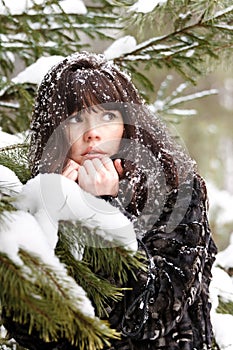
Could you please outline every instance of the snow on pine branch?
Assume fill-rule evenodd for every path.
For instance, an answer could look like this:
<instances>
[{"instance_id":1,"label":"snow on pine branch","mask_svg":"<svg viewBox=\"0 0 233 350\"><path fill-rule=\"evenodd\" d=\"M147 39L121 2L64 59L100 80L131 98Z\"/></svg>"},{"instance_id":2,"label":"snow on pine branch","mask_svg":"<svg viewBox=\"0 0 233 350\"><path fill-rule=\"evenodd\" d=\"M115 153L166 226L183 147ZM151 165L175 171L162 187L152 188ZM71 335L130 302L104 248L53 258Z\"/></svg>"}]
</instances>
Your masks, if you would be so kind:
<instances>
[{"instance_id":1,"label":"snow on pine branch","mask_svg":"<svg viewBox=\"0 0 233 350\"><path fill-rule=\"evenodd\" d=\"M58 226L59 220L82 220L86 226L93 229L94 233L106 240L119 245L123 245L128 250L137 251L137 242L136 237L132 223L116 208L102 199L100 199L84 191L73 181L59 174L39 174L35 178L31 179L24 185L19 193L14 196L14 205L17 210L13 213L8 213L9 217L4 228L1 232L0 241L5 244L0 245L2 253L4 251L19 263L21 262L17 254L20 248L24 248L38 255L44 262L48 263L49 256L54 253L58 238ZM2 166L5 171L1 171L0 182L16 182L16 178L12 171ZM9 236L4 230L10 231L13 243L7 244L7 237ZM21 229L20 234L16 229L17 225ZM30 235L25 235L25 226ZM37 242L39 238L41 238L41 245ZM16 186L20 187L19 180ZM51 253L48 256L49 249Z\"/></svg>"},{"instance_id":2,"label":"snow on pine branch","mask_svg":"<svg viewBox=\"0 0 233 350\"><path fill-rule=\"evenodd\" d=\"M199 99L219 93L217 89L204 90L186 95L181 95L186 88L190 87L190 83L186 82L181 84L177 86L174 91L168 93L167 91L169 87L170 83L173 79L173 76L169 75L165 79L161 84L157 93L157 97L154 103L150 105L150 109L155 113L163 113L167 115L174 115L183 117L184 116L192 116L197 114L197 111L194 109L185 109L175 108L175 107L187 102L193 101Z\"/></svg>"},{"instance_id":3,"label":"snow on pine branch","mask_svg":"<svg viewBox=\"0 0 233 350\"><path fill-rule=\"evenodd\" d=\"M25 83L40 84L40 83L44 76L52 66L63 60L64 58L63 56L53 55L54 56L43 57L45 56L40 57L36 62L27 67L11 80L17 84L21 83L21 84Z\"/></svg>"},{"instance_id":4,"label":"snow on pine branch","mask_svg":"<svg viewBox=\"0 0 233 350\"><path fill-rule=\"evenodd\" d=\"M212 16L209 18L207 19L209 20L218 19L225 16L230 13L233 12L233 5L232 5L228 7L223 9L224 10L220 10L216 12L214 16Z\"/></svg>"},{"instance_id":5,"label":"snow on pine branch","mask_svg":"<svg viewBox=\"0 0 233 350\"><path fill-rule=\"evenodd\" d=\"M124 54L129 53L135 49L137 45L136 39L132 36L130 35L126 35L128 36L124 36L114 41L104 52L105 57L110 60L121 56Z\"/></svg>"},{"instance_id":6,"label":"snow on pine branch","mask_svg":"<svg viewBox=\"0 0 233 350\"><path fill-rule=\"evenodd\" d=\"M4 4L2 0L0 2L0 14L2 14L6 15L9 11L11 15L20 15L24 13L33 14L36 12L32 9L34 5L44 5L45 1L43 0L24 0L16 1L8 0L4 0ZM60 1L59 2L59 6L55 6L53 3L52 9L57 13L61 13L61 10L69 14L74 14L85 15L87 12L86 6L82 0L62 0ZM52 11L48 11L48 10L45 5L44 13L48 14Z\"/></svg>"},{"instance_id":7,"label":"snow on pine branch","mask_svg":"<svg viewBox=\"0 0 233 350\"><path fill-rule=\"evenodd\" d=\"M159 6L165 4L166 4L167 0L151 0L146 2L145 0L139 0L129 8L129 11L136 12L147 13L151 12L156 8L154 7Z\"/></svg>"},{"instance_id":8,"label":"snow on pine branch","mask_svg":"<svg viewBox=\"0 0 233 350\"><path fill-rule=\"evenodd\" d=\"M211 314L211 318L213 326L214 335L218 345L221 350L233 348L233 336L232 332L233 324L233 315L228 312L224 312L218 309L220 304L221 303L225 304L225 310L227 310L227 305L233 305L233 284L232 277L227 273L228 269L233 269L233 235L232 233L229 246L225 249L217 254L215 263L212 269L212 280L210 284L210 297L212 305Z\"/></svg>"},{"instance_id":9,"label":"snow on pine branch","mask_svg":"<svg viewBox=\"0 0 233 350\"><path fill-rule=\"evenodd\" d=\"M2 289L0 295L4 302L6 296L9 304L19 317L18 321L30 314L30 303L39 303L32 311L39 310L43 307L44 303L40 304L41 298L46 298L47 303L51 298L51 303L58 300L62 303L68 319L75 319L71 330L64 320L54 320L54 324L61 323L61 329L71 342L79 341L77 337L77 329L81 329L83 317L85 320L86 328L82 336L89 338L96 332L96 343L89 349L101 349L103 338L114 336L116 333L95 316L95 311L83 287L79 286L73 278L69 276L66 267L55 254L55 249L58 239L58 224L59 220L83 221L86 226L93 229L93 235L98 235L108 242L112 242L113 246L120 245L134 253L137 249L137 242L132 223L116 208L103 200L86 193L74 182L61 175L55 174L40 174L22 185L14 172L1 165L0 174L0 182L3 186L0 190L0 199L4 195L13 199L12 204L16 210L1 212L0 243L0 278L4 283L4 290ZM22 288L21 292L29 291L31 297L19 300L15 304L15 289L10 286L12 278L6 280L5 268L18 275L13 278L14 283L18 283ZM55 314L46 317L48 309L45 314L39 311L38 315L29 316L30 327L37 323L37 329L48 329L43 327L44 322ZM24 289L23 283L29 284L28 288ZM7 267L16 265L17 269ZM51 291L56 294L51 296ZM82 258L81 253L78 258ZM37 316L42 316L39 320Z\"/></svg>"}]
</instances>

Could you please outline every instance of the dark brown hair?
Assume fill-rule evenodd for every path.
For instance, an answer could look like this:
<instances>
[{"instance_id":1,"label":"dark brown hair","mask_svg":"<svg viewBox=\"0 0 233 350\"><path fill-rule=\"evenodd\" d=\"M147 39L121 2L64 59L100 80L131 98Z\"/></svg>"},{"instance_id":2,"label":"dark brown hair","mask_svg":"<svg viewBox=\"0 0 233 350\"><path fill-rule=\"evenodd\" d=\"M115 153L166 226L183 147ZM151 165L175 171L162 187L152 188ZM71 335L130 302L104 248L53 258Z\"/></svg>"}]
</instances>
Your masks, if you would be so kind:
<instances>
[{"instance_id":1,"label":"dark brown hair","mask_svg":"<svg viewBox=\"0 0 233 350\"><path fill-rule=\"evenodd\" d=\"M124 160L125 174L130 182L133 177L134 188L130 211L136 212L138 207L142 208L147 198L149 186L155 187L155 182L159 183L154 198L159 196L159 191L165 193L173 188L177 188L181 180L186 178L186 172L191 170L190 159L183 150L170 136L166 127L145 105L137 90L128 75L120 70L113 62L108 62L103 55L84 52L69 56L52 68L45 76L38 90L31 126L30 160L32 176L36 175L40 172L54 172L61 173L68 157L70 146L65 133L66 121L74 112L78 112L88 108L99 108L119 110L123 116L124 124L124 132L121 143L119 157ZM141 202L135 197L141 197ZM165 178L165 186L163 183Z\"/></svg>"},{"instance_id":2,"label":"dark brown hair","mask_svg":"<svg viewBox=\"0 0 233 350\"><path fill-rule=\"evenodd\" d=\"M64 149L68 148L67 142L63 128L59 127L69 116L75 112L98 105L102 105L106 109L117 109L122 113L125 124L125 130L124 137L133 139L135 130L129 117L129 108L123 103L141 105L143 102L136 89L130 80L128 75L120 71L118 67L106 60L102 55L91 54L86 52L71 55L55 66L47 73L38 89L32 120L31 129L30 162L33 177L40 171L57 171L61 171L60 159L64 159ZM48 155L43 154L45 148L50 150ZM53 139L49 139L53 133Z\"/></svg>"}]
</instances>

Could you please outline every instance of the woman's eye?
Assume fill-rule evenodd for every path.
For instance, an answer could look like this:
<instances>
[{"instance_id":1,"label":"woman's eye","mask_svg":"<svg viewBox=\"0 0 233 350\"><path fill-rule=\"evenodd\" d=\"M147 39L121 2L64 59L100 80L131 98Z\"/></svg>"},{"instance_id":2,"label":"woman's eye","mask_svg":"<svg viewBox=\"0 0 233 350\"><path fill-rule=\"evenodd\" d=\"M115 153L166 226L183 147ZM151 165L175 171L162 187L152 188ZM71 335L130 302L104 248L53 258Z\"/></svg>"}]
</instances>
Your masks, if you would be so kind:
<instances>
[{"instance_id":1,"label":"woman's eye","mask_svg":"<svg viewBox=\"0 0 233 350\"><path fill-rule=\"evenodd\" d=\"M70 117L69 118L69 123L73 124L82 122L83 120L82 116L80 115L82 114L76 114Z\"/></svg>"},{"instance_id":2,"label":"woman's eye","mask_svg":"<svg viewBox=\"0 0 233 350\"><path fill-rule=\"evenodd\" d=\"M103 116L103 120L105 121L109 121L113 120L117 118L117 115L116 114L112 112L107 112L109 113L105 113Z\"/></svg>"}]
</instances>

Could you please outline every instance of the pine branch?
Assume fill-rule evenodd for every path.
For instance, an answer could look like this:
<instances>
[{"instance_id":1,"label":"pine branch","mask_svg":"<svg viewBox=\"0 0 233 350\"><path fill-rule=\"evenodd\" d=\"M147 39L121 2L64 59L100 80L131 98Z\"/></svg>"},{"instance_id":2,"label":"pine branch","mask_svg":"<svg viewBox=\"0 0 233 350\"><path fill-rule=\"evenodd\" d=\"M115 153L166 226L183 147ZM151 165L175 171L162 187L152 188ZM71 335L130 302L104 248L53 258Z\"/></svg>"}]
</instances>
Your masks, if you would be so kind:
<instances>
[{"instance_id":1,"label":"pine branch","mask_svg":"<svg viewBox=\"0 0 233 350\"><path fill-rule=\"evenodd\" d=\"M13 15L9 13L5 15L0 15L0 28L1 38L0 59L2 72L8 80L14 68L14 63L10 58L12 54L18 57L27 65L34 63L37 58L48 55L63 55L64 51L67 55L78 50L90 49L92 40L114 41L113 33L118 32L121 36L132 32L140 43L134 50L115 59L116 62L130 72L134 81L138 84L143 96L148 100L148 91L153 91L155 83L150 80L150 69L161 69L174 70L185 80L195 84L197 77L205 74L218 63L222 60L230 62L231 57L233 29L232 25L233 15L232 3L228 0L218 2L211 0L207 2L203 0L190 2L170 0L161 5L157 6L150 13L139 13L131 10L134 1L100 0L89 6L85 15L67 14L63 11L60 2L47 0L42 4L34 4L34 12ZM17 132L28 129L35 92L35 86L30 84L26 85L11 86L5 94L0 96L0 105L1 111L0 124L6 132ZM88 39L83 41L83 33ZM41 16L42 12L49 15Z\"/></svg>"},{"instance_id":2,"label":"pine branch","mask_svg":"<svg viewBox=\"0 0 233 350\"><path fill-rule=\"evenodd\" d=\"M3 194L2 191L2 185L0 181L0 226L3 227L4 227L4 225L6 217L6 213L8 213L14 211L15 211L14 204L13 206L14 200L13 198Z\"/></svg>"},{"instance_id":3,"label":"pine branch","mask_svg":"<svg viewBox=\"0 0 233 350\"><path fill-rule=\"evenodd\" d=\"M56 254L59 258L67 267L69 273L82 288L87 291L87 295L93 302L97 310L97 316L105 313L110 299L116 301L122 297L121 289L112 284L107 280L96 275L90 268L88 262L80 261L74 258L73 251L75 246L79 245L79 250L75 253L80 254L83 247L84 234L85 230L81 222L72 223L70 222L60 222L59 229L59 240L56 249Z\"/></svg>"},{"instance_id":4,"label":"pine branch","mask_svg":"<svg viewBox=\"0 0 233 350\"><path fill-rule=\"evenodd\" d=\"M187 80L195 84L195 77L202 74L205 63L208 57L212 58L217 62L220 58L220 54L223 50L229 53L233 46L232 42L233 31L233 27L226 24L232 21L233 13L233 7L231 5L222 11L215 12L211 17L206 18L204 15L198 16L193 15L190 21L182 21L175 25L174 31L169 25L167 33L159 36L153 37L143 41L137 45L135 49L115 59L115 62L131 70L133 65L137 66L140 62L146 69L150 66L156 66L160 68L164 67L175 70L183 77ZM172 24L174 21L167 10L167 15ZM147 16L142 16L147 24ZM127 18L125 20L128 26Z\"/></svg>"},{"instance_id":5,"label":"pine branch","mask_svg":"<svg viewBox=\"0 0 233 350\"><path fill-rule=\"evenodd\" d=\"M30 122L32 109L34 102L33 96L35 92L36 88L33 84L15 84L11 81L7 80L0 83L0 107L1 111L0 118L0 125L2 126L3 130L9 133L21 132L29 129ZM22 47L22 51L24 50Z\"/></svg>"},{"instance_id":6,"label":"pine branch","mask_svg":"<svg viewBox=\"0 0 233 350\"><path fill-rule=\"evenodd\" d=\"M102 277L115 278L122 283L127 281L129 271L133 272L134 269L141 269L145 270L146 268L142 261L143 257L138 252L136 255L132 255L129 251L118 245L117 242L109 242L104 239L86 226L84 222L63 222L65 221L59 223L60 241L56 249L57 254L60 257L67 267L72 266L70 272L72 276L80 281L80 285L84 287L84 290L88 282L87 278L92 278L89 271L92 271L92 274L97 274L97 279L92 282L88 293L90 293L91 298L96 298L96 293L100 294L103 299L114 299L119 297L120 290L114 286L109 286L106 291L102 288ZM67 252L73 252L75 256L80 254L81 250L83 253L83 258L80 264L84 264L83 269L89 270L87 275L80 275L78 269L79 263L78 261L76 267L72 255ZM105 274L102 276L102 269L105 265ZM78 250L74 253L74 247ZM72 265L70 265L72 259L73 261ZM114 293L118 291L118 295Z\"/></svg>"},{"instance_id":7,"label":"pine branch","mask_svg":"<svg viewBox=\"0 0 233 350\"><path fill-rule=\"evenodd\" d=\"M0 27L0 33L4 34L2 42L2 48L0 52L1 69L4 69L4 73L7 75L13 70L14 66L6 55L1 55L1 52L8 51L18 55L24 61L26 65L33 63L36 59L45 54L54 55L58 55L65 50L67 55L88 46L88 44L83 42L80 38L83 32L91 37L96 39L101 36L103 38L109 38L108 29L122 29L118 21L119 17L110 11L112 7L106 4L100 7L92 7L88 8L88 13L84 15L73 14L64 12L58 0L51 1L47 0L42 4L36 4L31 8L35 11L30 11L26 13L12 15L9 11L6 15L0 15L1 22ZM49 13L49 16L41 16L41 13ZM48 45L49 42L53 44Z\"/></svg>"},{"instance_id":8,"label":"pine branch","mask_svg":"<svg viewBox=\"0 0 233 350\"><path fill-rule=\"evenodd\" d=\"M7 317L13 317L14 321L25 326L28 330L28 335L35 330L44 341L55 341L62 338L81 349L87 348L91 350L101 349L104 343L109 343L108 338L117 337L117 333L109 328L107 324L97 318L90 317L84 314L83 310L74 296L72 292L72 287L66 276L59 276L59 273L45 265L37 258L30 255L21 249L19 255L23 262L21 267L14 264L8 257L1 253L0 256L0 277L1 281L0 300Z\"/></svg>"},{"instance_id":9,"label":"pine branch","mask_svg":"<svg viewBox=\"0 0 233 350\"><path fill-rule=\"evenodd\" d=\"M206 90L185 95L184 94L185 90L191 86L190 82L184 82L179 85L172 91L168 91L168 88L174 76L168 75L164 81L161 84L158 90L155 102L151 106L152 111L156 114L159 113L159 115L163 116L165 120L170 121L174 123L178 123L181 122L181 118L188 117L192 116L197 114L197 111L193 109L182 109L178 107L183 104L191 101L195 101L202 98L213 95L218 93L218 90L214 89Z\"/></svg>"},{"instance_id":10,"label":"pine branch","mask_svg":"<svg viewBox=\"0 0 233 350\"><path fill-rule=\"evenodd\" d=\"M3 350L28 350L18 345L14 340L15 339L12 339L8 340L3 338L3 340L0 336L0 349Z\"/></svg>"},{"instance_id":11,"label":"pine branch","mask_svg":"<svg viewBox=\"0 0 233 350\"><path fill-rule=\"evenodd\" d=\"M129 272L133 273L134 269L146 269L142 262L143 257L138 253L134 256L130 255L122 246L118 246L107 248L105 243L105 248L95 248L90 246L86 247L84 256L83 260L88 262L95 273L103 273L103 265L105 275L114 278L121 283L125 282L127 281Z\"/></svg>"},{"instance_id":12,"label":"pine branch","mask_svg":"<svg viewBox=\"0 0 233 350\"><path fill-rule=\"evenodd\" d=\"M121 30L122 28L118 21L119 17L110 9L114 8L106 2L99 6L87 6L88 10L87 14L67 14L62 8L59 0L46 0L41 4L34 3L30 10L20 14L11 14L9 11L4 14L0 14L0 34L1 38L0 57L0 70L4 78L0 84L0 88L2 91L2 85L8 85L8 89L4 94L0 96L0 124L4 131L11 133L24 131L29 129L32 110L36 90L34 84L19 84L15 86L10 83L10 79L15 68L15 58L19 59L25 66L32 64L41 56L45 56L70 54L74 52L86 49L91 46L90 40L86 38L84 42L82 37L88 37L92 40L114 40L111 34L113 30Z\"/></svg>"},{"instance_id":13,"label":"pine branch","mask_svg":"<svg viewBox=\"0 0 233 350\"><path fill-rule=\"evenodd\" d=\"M24 143L20 144L18 144L2 148L0 148L0 164L7 167L13 171L15 172L19 179L22 183L26 183L29 178L31 177L31 173L29 168L28 157L28 144Z\"/></svg>"},{"instance_id":14,"label":"pine branch","mask_svg":"<svg viewBox=\"0 0 233 350\"><path fill-rule=\"evenodd\" d=\"M233 301L227 301L229 302L223 301L220 297L219 299L219 304L217 310L216 310L218 313L227 314L233 315Z\"/></svg>"},{"instance_id":15,"label":"pine branch","mask_svg":"<svg viewBox=\"0 0 233 350\"><path fill-rule=\"evenodd\" d=\"M60 239L56 251L62 262L67 266L67 270L70 276L65 271L63 265L47 265L39 258L23 250L19 250L17 264L2 252L0 256L0 283L3 287L0 291L0 300L2 307L3 323L11 330L12 321L16 323L16 332L19 337L22 331L29 341L38 337L47 342L52 341L63 341L76 346L80 349L101 349L104 343L110 345L110 339L119 337L118 333L109 327L107 322L103 321L86 311L85 298L90 297L94 303L98 314L102 317L110 301L118 301L122 296L121 289L108 280L116 276L121 282L127 280L127 270L138 267L145 268L138 258L122 248L115 248L116 242L108 242L93 232L82 223L61 222L60 227ZM82 253L84 244L111 248L94 248L94 258L85 253L83 261L77 261L74 256ZM106 269L106 274L102 276L102 263L107 264L111 267ZM4 225L2 225L0 234L4 235ZM92 248L86 247L89 254ZM84 290L88 291L87 296L83 294ZM8 209L6 208L10 221L10 217Z\"/></svg>"}]
</instances>

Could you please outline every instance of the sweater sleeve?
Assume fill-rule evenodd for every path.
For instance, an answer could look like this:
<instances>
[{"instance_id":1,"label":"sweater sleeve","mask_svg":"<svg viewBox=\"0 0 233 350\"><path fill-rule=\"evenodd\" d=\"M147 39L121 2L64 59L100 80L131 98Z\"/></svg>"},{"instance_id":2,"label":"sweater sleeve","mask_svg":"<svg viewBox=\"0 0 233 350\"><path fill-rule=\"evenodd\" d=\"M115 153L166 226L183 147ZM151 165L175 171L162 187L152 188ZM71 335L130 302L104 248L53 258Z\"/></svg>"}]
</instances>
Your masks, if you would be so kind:
<instances>
[{"instance_id":1,"label":"sweater sleeve","mask_svg":"<svg viewBox=\"0 0 233 350\"><path fill-rule=\"evenodd\" d=\"M195 175L192 185L192 193L190 202L186 212L180 223L170 232L166 231L167 223L172 211L172 207L167 200L167 207L164 208L163 214L155 224L153 228L144 235L141 244L141 249L145 251L149 265L147 273L140 271L137 274L137 281L133 283L133 287L127 298L127 306L123 322L123 333L136 339L144 340L148 339L153 340L167 335L181 320L186 318L188 308L195 303L201 295L205 294L205 300L208 301L208 287L211 276L211 267L213 263L216 252L216 248L211 237L206 210L206 190L204 182L198 175ZM186 184L179 191L186 190L184 187L190 185ZM174 203L174 198L172 199L170 194L170 203Z\"/></svg>"}]
</instances>

